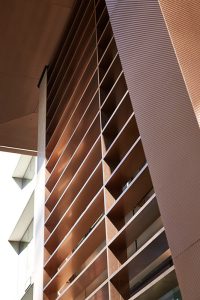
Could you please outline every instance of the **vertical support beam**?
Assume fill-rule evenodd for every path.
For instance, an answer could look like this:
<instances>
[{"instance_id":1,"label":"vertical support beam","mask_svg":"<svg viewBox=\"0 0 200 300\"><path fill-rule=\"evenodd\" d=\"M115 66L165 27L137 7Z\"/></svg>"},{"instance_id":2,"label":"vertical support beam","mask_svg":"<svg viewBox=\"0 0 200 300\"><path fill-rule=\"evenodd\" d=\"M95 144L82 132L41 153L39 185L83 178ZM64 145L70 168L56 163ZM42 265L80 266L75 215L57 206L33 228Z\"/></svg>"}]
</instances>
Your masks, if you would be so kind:
<instances>
[{"instance_id":1,"label":"vertical support beam","mask_svg":"<svg viewBox=\"0 0 200 300\"><path fill-rule=\"evenodd\" d=\"M116 0L106 0L114 33L131 98L135 112L137 121L155 190L163 221L172 253L183 298L192 300L200 299L200 287L199 283L200 273L200 232L199 228L200 194L200 136L199 127L194 112L166 26L161 11L158 0L126 0L122 1Z\"/></svg>"},{"instance_id":2,"label":"vertical support beam","mask_svg":"<svg viewBox=\"0 0 200 300\"><path fill-rule=\"evenodd\" d=\"M33 300L43 300L43 275L44 253L44 225L45 189L45 149L46 121L46 117L47 81L47 69L44 74L41 82L39 88L39 102L38 125L38 149L37 172L37 180L35 192L34 218L34 226L35 248L35 258L34 281L34 291Z\"/></svg>"}]
</instances>

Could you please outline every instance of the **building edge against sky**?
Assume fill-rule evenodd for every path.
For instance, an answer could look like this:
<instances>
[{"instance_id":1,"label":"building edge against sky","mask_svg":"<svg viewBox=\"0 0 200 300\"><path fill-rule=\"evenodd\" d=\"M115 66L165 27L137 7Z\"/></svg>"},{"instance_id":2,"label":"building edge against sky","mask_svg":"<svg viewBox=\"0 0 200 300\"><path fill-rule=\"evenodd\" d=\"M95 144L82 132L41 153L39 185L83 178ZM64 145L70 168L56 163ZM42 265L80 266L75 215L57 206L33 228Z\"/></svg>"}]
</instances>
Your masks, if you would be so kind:
<instances>
[{"instance_id":1,"label":"building edge against sky","mask_svg":"<svg viewBox=\"0 0 200 300\"><path fill-rule=\"evenodd\" d=\"M38 177L35 195L35 221L34 225L35 241L35 276L34 299L177 299L177 286L178 282L183 299L194 300L200 298L199 279L199 211L198 207L199 189L199 153L200 147L198 118L198 104L187 71L178 40L185 31L184 25L180 31L180 36L174 34L174 19L171 11L174 3L165 1L77 1L73 6L67 32L53 61L42 77L39 88L38 159ZM185 9L193 15L196 2L192 0ZM42 239L45 225L45 241ZM168 293L174 288L174 295ZM43 284L43 265L45 272ZM187 44L188 35L184 35ZM191 17L191 28L194 21Z\"/></svg>"}]
</instances>

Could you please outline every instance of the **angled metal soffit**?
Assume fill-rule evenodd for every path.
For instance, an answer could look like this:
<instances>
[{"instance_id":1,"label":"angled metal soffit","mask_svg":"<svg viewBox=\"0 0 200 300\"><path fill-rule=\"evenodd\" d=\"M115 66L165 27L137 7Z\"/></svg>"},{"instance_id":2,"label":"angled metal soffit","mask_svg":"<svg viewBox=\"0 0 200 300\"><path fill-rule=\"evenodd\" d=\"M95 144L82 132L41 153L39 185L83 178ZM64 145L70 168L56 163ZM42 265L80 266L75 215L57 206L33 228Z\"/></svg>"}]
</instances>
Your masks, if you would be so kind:
<instances>
[{"instance_id":1,"label":"angled metal soffit","mask_svg":"<svg viewBox=\"0 0 200 300\"><path fill-rule=\"evenodd\" d=\"M183 77L158 0L126 0L122 1L116 0L106 0L114 33L131 98L149 166L161 213L175 265L177 275L183 298L187 300L200 299L200 232L199 228L200 194L200 144L199 127L188 91L195 102L195 89L191 88L193 81L188 70L187 76ZM179 1L160 0L161 6L167 13L167 3L179 3ZM184 74L190 62L179 59ZM197 1L180 1L187 3L192 2L194 6ZM177 50L178 58L182 52ZM191 84L184 85L191 80ZM186 32L186 37L190 33ZM184 44L180 42L179 46ZM175 33L175 25L173 29Z\"/></svg>"},{"instance_id":2,"label":"angled metal soffit","mask_svg":"<svg viewBox=\"0 0 200 300\"><path fill-rule=\"evenodd\" d=\"M0 53L0 150L11 152L17 152L22 154L37 155L37 135L38 113L38 106L39 92L37 86L40 77L45 66L51 63L57 50L57 46L60 42L69 22L75 0L35 0L31 1L23 0L13 0L11 1L1 1L0 20L0 40L1 44Z\"/></svg>"}]
</instances>

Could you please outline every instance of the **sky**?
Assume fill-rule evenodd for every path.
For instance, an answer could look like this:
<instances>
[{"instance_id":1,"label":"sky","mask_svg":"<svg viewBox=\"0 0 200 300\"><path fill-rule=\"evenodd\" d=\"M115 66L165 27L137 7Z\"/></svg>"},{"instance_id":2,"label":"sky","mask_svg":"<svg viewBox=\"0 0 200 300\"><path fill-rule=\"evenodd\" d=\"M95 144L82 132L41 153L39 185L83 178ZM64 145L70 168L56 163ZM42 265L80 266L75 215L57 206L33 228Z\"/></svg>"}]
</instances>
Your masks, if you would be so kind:
<instances>
[{"instance_id":1,"label":"sky","mask_svg":"<svg viewBox=\"0 0 200 300\"><path fill-rule=\"evenodd\" d=\"M17 300L17 280L18 258L17 254L9 243L8 239L14 228L17 220L21 213L22 208L24 204L21 198L21 190L12 177L12 175L16 166L20 156L19 154L15 154L3 152L0 151L0 199L1 203L0 216L0 267L0 292L1 290L0 299L3 300Z\"/></svg>"}]
</instances>

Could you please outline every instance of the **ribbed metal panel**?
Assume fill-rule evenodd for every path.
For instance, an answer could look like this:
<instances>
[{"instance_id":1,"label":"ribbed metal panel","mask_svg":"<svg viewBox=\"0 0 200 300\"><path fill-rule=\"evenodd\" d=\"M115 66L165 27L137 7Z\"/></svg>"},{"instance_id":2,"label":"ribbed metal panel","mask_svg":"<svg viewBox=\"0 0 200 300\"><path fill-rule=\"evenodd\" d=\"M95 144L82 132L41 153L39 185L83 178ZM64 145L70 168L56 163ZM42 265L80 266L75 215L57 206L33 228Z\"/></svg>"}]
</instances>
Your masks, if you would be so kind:
<instances>
[{"instance_id":1,"label":"ribbed metal panel","mask_svg":"<svg viewBox=\"0 0 200 300\"><path fill-rule=\"evenodd\" d=\"M199 272L190 268L190 280L187 275L188 265L183 262L188 259L187 254L180 264L176 264L177 258L181 257L183 252L200 238L199 221L200 204L198 200L200 196L199 184L200 180L200 149L199 128L171 42L159 5L157 0L114 1L106 0L116 41L134 109L154 185L172 253L175 260L175 264L184 299L200 299L200 287L196 285L196 291L190 294L189 287L195 285L185 284L186 277L191 281ZM199 253L195 250L196 260L199 269Z\"/></svg>"},{"instance_id":2,"label":"ribbed metal panel","mask_svg":"<svg viewBox=\"0 0 200 300\"><path fill-rule=\"evenodd\" d=\"M199 82L200 74L200 59L199 61L200 50L200 2L196 0L183 1L181 0L173 1L175 0L159 0L163 15L165 19L169 32L183 75L190 96L197 118L199 124L200 126L200 86Z\"/></svg>"}]
</instances>

